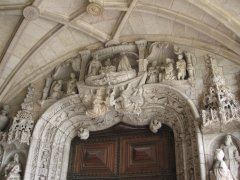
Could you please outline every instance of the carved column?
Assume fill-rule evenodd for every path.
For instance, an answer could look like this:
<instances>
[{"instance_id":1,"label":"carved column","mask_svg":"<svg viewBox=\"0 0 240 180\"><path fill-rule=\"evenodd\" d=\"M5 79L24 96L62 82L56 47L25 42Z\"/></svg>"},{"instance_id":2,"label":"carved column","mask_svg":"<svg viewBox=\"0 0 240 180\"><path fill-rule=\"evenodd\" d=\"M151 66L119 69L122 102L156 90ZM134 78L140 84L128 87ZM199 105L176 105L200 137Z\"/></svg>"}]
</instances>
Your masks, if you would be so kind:
<instances>
[{"instance_id":1,"label":"carved column","mask_svg":"<svg viewBox=\"0 0 240 180\"><path fill-rule=\"evenodd\" d=\"M145 40L138 40L140 41L135 41L136 46L137 45L139 52L139 74L141 74L147 71L147 67L148 61L147 59L144 59L144 55L147 43L147 41Z\"/></svg>"},{"instance_id":2,"label":"carved column","mask_svg":"<svg viewBox=\"0 0 240 180\"><path fill-rule=\"evenodd\" d=\"M80 82L83 82L85 77L85 71L87 63L87 62L90 58L90 50L82 50L84 51L80 51L79 53L81 57L81 65L79 79Z\"/></svg>"}]
</instances>

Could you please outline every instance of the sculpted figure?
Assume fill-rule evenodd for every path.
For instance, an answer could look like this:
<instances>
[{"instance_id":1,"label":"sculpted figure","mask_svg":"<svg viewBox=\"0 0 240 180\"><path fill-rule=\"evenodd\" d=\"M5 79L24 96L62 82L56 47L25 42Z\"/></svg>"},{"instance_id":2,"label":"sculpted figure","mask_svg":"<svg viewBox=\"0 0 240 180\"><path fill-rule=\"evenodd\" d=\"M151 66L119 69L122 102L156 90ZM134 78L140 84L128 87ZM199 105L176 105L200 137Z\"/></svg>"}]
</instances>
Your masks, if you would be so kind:
<instances>
[{"instance_id":1,"label":"sculpted figure","mask_svg":"<svg viewBox=\"0 0 240 180\"><path fill-rule=\"evenodd\" d=\"M112 72L116 72L116 67L112 65L110 58L108 58L105 62L105 64L104 62L105 67L102 67L100 71L102 75L103 74L104 74Z\"/></svg>"},{"instance_id":2,"label":"sculpted figure","mask_svg":"<svg viewBox=\"0 0 240 180\"><path fill-rule=\"evenodd\" d=\"M184 55L180 54L178 55L178 59L176 63L177 74L178 80L184 80L184 79L186 76L186 63L184 59L183 60L183 56Z\"/></svg>"},{"instance_id":3,"label":"sculpted figure","mask_svg":"<svg viewBox=\"0 0 240 180\"><path fill-rule=\"evenodd\" d=\"M42 100L46 100L49 95L49 93L53 79L51 75L47 77L45 82L45 86L43 90Z\"/></svg>"},{"instance_id":4,"label":"sculpted figure","mask_svg":"<svg viewBox=\"0 0 240 180\"><path fill-rule=\"evenodd\" d=\"M73 94L77 94L77 87L76 83L77 81L76 77L74 73L71 73L70 75L71 79L68 81L67 86L67 93L68 95Z\"/></svg>"},{"instance_id":5,"label":"sculpted figure","mask_svg":"<svg viewBox=\"0 0 240 180\"><path fill-rule=\"evenodd\" d=\"M62 90L63 82L62 80L60 80L56 81L53 85L52 90L50 97L55 99L59 99L62 95L63 94Z\"/></svg>"},{"instance_id":6,"label":"sculpted figure","mask_svg":"<svg viewBox=\"0 0 240 180\"><path fill-rule=\"evenodd\" d=\"M231 173L226 164L223 160L224 156L224 154L222 150L223 149L216 149L215 154L214 160L215 160L213 167L213 169L215 177L216 180L238 180L234 178Z\"/></svg>"},{"instance_id":7,"label":"sculpted figure","mask_svg":"<svg viewBox=\"0 0 240 180\"><path fill-rule=\"evenodd\" d=\"M96 94L92 103L92 109L87 111L86 114L88 116L94 118L105 114L107 111L108 110L107 103L105 100L105 89L98 89Z\"/></svg>"},{"instance_id":8,"label":"sculpted figure","mask_svg":"<svg viewBox=\"0 0 240 180\"><path fill-rule=\"evenodd\" d=\"M153 66L149 67L148 72L148 76L146 84L147 83L148 84L152 83L156 83L160 80L158 79L159 77L159 70L157 66L157 61L153 61L152 64L152 65Z\"/></svg>"},{"instance_id":9,"label":"sculpted figure","mask_svg":"<svg viewBox=\"0 0 240 180\"><path fill-rule=\"evenodd\" d=\"M239 173L238 168L239 170L240 157L237 149L235 145L233 144L231 135L229 133L225 138L225 140L223 144L220 147L224 153L225 157L224 156L224 161L229 169L230 169L231 173L236 180L238 180L240 176L239 177Z\"/></svg>"},{"instance_id":10,"label":"sculpted figure","mask_svg":"<svg viewBox=\"0 0 240 180\"><path fill-rule=\"evenodd\" d=\"M157 133L160 128L161 128L162 124L161 122L155 119L150 122L150 127L149 125L150 130L154 133Z\"/></svg>"},{"instance_id":11,"label":"sculpted figure","mask_svg":"<svg viewBox=\"0 0 240 180\"><path fill-rule=\"evenodd\" d=\"M8 109L9 109L7 105L4 105L0 113L0 131L4 130L4 128L5 128L7 124L9 119L8 116Z\"/></svg>"},{"instance_id":12,"label":"sculpted figure","mask_svg":"<svg viewBox=\"0 0 240 180\"><path fill-rule=\"evenodd\" d=\"M8 163L4 170L5 174L6 180L20 180L21 178L20 174L21 170L21 166L19 160L19 155L16 153L14 156L14 160Z\"/></svg>"},{"instance_id":13,"label":"sculpted figure","mask_svg":"<svg viewBox=\"0 0 240 180\"><path fill-rule=\"evenodd\" d=\"M102 65L98 59L98 55L96 55L90 63L88 72L88 76L95 76L99 74L99 70L101 69Z\"/></svg>"},{"instance_id":14,"label":"sculpted figure","mask_svg":"<svg viewBox=\"0 0 240 180\"><path fill-rule=\"evenodd\" d=\"M191 81L193 81L195 78L195 68L193 66L193 62L192 62L194 58L196 61L196 57L192 54L189 52L185 52L187 63L187 67L188 75L189 77L187 78Z\"/></svg>"},{"instance_id":15,"label":"sculpted figure","mask_svg":"<svg viewBox=\"0 0 240 180\"><path fill-rule=\"evenodd\" d=\"M79 136L81 140L85 140L89 138L89 130L85 128L80 128L78 132L78 136Z\"/></svg>"},{"instance_id":16,"label":"sculpted figure","mask_svg":"<svg viewBox=\"0 0 240 180\"><path fill-rule=\"evenodd\" d=\"M121 71L127 71L132 70L132 69L127 56L123 51L120 55L121 55L121 57L118 67L118 72Z\"/></svg>"},{"instance_id":17,"label":"sculpted figure","mask_svg":"<svg viewBox=\"0 0 240 180\"><path fill-rule=\"evenodd\" d=\"M166 59L166 66L161 68L165 70L165 72L164 79L167 80L176 80L175 70L174 68L173 59L167 58Z\"/></svg>"}]
</instances>

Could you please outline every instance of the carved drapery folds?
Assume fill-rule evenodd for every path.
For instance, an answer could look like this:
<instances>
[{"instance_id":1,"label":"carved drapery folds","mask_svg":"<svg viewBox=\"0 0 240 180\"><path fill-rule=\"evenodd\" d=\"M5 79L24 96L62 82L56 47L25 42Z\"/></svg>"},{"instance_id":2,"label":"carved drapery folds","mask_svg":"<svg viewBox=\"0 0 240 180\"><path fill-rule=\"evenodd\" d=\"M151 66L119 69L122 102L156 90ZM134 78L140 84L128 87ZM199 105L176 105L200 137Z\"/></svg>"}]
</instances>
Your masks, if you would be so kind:
<instances>
[{"instance_id":1,"label":"carved drapery folds","mask_svg":"<svg viewBox=\"0 0 240 180\"><path fill-rule=\"evenodd\" d=\"M225 85L225 81L222 75L221 69L216 65L216 61L210 56L208 56L207 63L208 68L209 70L209 74L207 80L207 86L204 94L203 101L202 120L203 118L203 128L218 129L222 129L222 131L227 124L231 124L233 122L240 122L240 116L239 105L234 96L228 89Z\"/></svg>"},{"instance_id":2,"label":"carved drapery folds","mask_svg":"<svg viewBox=\"0 0 240 180\"><path fill-rule=\"evenodd\" d=\"M29 87L28 86L28 91L26 97L21 105L21 111L20 109L15 117L14 116L13 122L9 130L8 137L8 143L13 143L11 142L17 141L21 143L25 143L28 145L30 144L31 136L34 124L33 117L33 112L34 102L33 100L34 96L34 92L35 90L33 85L31 83Z\"/></svg>"}]
</instances>

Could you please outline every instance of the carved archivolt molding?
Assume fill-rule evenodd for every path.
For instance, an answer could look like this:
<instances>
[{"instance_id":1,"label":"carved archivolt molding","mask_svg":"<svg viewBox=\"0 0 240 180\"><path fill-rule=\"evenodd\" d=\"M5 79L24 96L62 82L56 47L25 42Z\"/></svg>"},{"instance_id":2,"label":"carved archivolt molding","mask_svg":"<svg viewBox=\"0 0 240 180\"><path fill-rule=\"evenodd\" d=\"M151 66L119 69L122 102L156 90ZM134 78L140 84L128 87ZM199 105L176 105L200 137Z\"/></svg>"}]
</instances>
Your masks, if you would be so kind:
<instances>
[{"instance_id":1,"label":"carved archivolt molding","mask_svg":"<svg viewBox=\"0 0 240 180\"><path fill-rule=\"evenodd\" d=\"M178 179L189 179L194 174L195 178L199 180L203 173L204 169L200 169L200 163L204 163L203 159L199 159L200 155L198 149L202 148L200 135L198 128L199 122L195 119L198 119L197 110L186 96L174 89L166 85L156 84L142 86L144 103L141 107L141 114L129 113L122 113L112 109L101 116L93 118L86 115L87 107L81 99L82 99L80 95L72 95L60 100L51 106L41 117L38 121L34 130L32 143L31 143L27 165L25 175L25 180L33 180L41 178L52 179L66 179L68 164L69 153L71 141L76 135L86 135L83 137L87 139L88 131L96 131L109 128L120 122L124 122L128 124L139 125L147 125L154 119L169 126L173 129L175 138L177 169L177 173Z\"/></svg>"}]
</instances>

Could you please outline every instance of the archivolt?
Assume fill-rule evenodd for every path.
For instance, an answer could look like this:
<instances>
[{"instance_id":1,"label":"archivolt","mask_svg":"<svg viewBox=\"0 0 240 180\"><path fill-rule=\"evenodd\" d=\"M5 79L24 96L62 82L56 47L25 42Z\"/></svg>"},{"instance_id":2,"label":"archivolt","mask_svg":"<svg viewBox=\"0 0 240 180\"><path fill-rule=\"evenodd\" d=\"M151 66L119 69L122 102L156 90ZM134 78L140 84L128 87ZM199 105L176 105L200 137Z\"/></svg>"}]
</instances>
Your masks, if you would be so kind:
<instances>
[{"instance_id":1,"label":"archivolt","mask_svg":"<svg viewBox=\"0 0 240 180\"><path fill-rule=\"evenodd\" d=\"M177 177L179 179L190 179L190 176L195 176L195 179L205 179L204 164L204 159L202 155L202 141L201 134L199 130L199 115L193 103L183 94L171 87L159 84L152 85L143 85L144 93L143 94L145 102L142 108L142 112L139 116L127 114L120 114L116 112L110 112L105 115L104 118L94 119L90 119L85 115L86 109L82 103L79 96L77 95L70 96L60 100L50 107L41 117L38 121L34 130L32 142L30 148L24 180L37 180L41 177L50 180L58 180L66 179L67 173L71 141L77 134L78 129L81 127L85 127L92 131L96 131L106 129L122 121L129 124L140 125L146 125L154 118L159 120L173 129L175 140ZM164 102L158 101L164 97L165 98ZM153 97L152 99L149 95Z\"/></svg>"}]
</instances>

